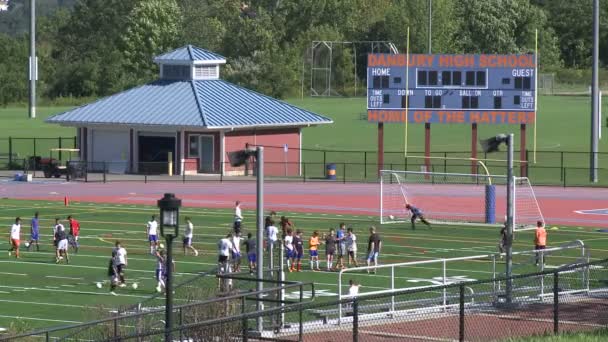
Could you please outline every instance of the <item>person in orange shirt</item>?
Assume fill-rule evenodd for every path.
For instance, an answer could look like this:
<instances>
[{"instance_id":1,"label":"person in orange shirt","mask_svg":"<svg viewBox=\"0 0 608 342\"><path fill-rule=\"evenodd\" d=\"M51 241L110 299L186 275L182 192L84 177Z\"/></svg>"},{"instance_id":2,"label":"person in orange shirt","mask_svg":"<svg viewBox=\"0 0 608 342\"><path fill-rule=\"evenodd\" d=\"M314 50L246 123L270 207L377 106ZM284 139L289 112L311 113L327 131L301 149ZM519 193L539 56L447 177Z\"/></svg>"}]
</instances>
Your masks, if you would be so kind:
<instances>
[{"instance_id":1,"label":"person in orange shirt","mask_svg":"<svg viewBox=\"0 0 608 342\"><path fill-rule=\"evenodd\" d=\"M535 238L534 242L535 246L535 250L544 250L546 247L547 237L547 233L544 227L544 223L541 221L537 221L537 227L535 233ZM536 265L540 264L539 263L540 256L541 252L537 252L536 257ZM544 254L543 256L543 264L544 262Z\"/></svg>"},{"instance_id":2,"label":"person in orange shirt","mask_svg":"<svg viewBox=\"0 0 608 342\"><path fill-rule=\"evenodd\" d=\"M318 231L315 230L309 240L310 263L310 267L312 271L313 270L320 271L318 253L318 247L320 244ZM314 268L314 264L316 261L316 268Z\"/></svg>"}]
</instances>

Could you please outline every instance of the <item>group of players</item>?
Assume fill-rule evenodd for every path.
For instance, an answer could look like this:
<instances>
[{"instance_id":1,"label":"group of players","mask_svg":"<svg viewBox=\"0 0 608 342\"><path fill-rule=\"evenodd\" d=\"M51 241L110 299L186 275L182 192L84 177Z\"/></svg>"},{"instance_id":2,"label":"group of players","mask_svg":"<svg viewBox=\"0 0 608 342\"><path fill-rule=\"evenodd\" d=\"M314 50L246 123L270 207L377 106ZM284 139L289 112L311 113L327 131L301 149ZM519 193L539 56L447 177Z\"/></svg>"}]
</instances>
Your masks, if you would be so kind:
<instances>
[{"instance_id":1,"label":"group of players","mask_svg":"<svg viewBox=\"0 0 608 342\"><path fill-rule=\"evenodd\" d=\"M352 266L358 267L357 256L357 237L352 227L347 228L342 222L337 229L330 228L328 233L321 234L316 229L308 239L309 261L310 271L320 271L319 249L321 245L325 245L326 271L333 271ZM304 239L302 230L296 228L292 221L283 215L279 220L276 212L272 211L265 219L265 234L264 249L271 260L279 248L283 249L287 270L291 272L302 272L302 260L304 256ZM240 246L244 244L249 265L249 270L252 274L257 266L256 241L252 237L251 233L247 234L247 239L242 239L241 234L243 218L240 201L235 202L233 232L221 239L218 244L218 260L220 272L239 272L241 260ZM369 230L366 259L368 266L377 266L382 243L381 238L375 227L371 226ZM281 234L279 242L279 228L275 225L278 220ZM337 261L334 265L334 257L337 257Z\"/></svg>"},{"instance_id":2,"label":"group of players","mask_svg":"<svg viewBox=\"0 0 608 342\"><path fill-rule=\"evenodd\" d=\"M63 260L69 264L69 256L68 249L70 245L77 254L79 247L80 224L75 218L70 215L66 218L69 224L69 232L63 225L60 218L55 218L55 223L53 227L53 243L55 250L55 260L57 264ZM11 227L9 242L10 248L8 252L9 256L15 255L15 258L20 259L20 253L22 221L20 217L16 217L15 222ZM40 233L39 213L36 212L31 220L30 231L30 240L25 242L25 246L28 251L35 243L36 251L40 251L40 247L39 243Z\"/></svg>"}]
</instances>

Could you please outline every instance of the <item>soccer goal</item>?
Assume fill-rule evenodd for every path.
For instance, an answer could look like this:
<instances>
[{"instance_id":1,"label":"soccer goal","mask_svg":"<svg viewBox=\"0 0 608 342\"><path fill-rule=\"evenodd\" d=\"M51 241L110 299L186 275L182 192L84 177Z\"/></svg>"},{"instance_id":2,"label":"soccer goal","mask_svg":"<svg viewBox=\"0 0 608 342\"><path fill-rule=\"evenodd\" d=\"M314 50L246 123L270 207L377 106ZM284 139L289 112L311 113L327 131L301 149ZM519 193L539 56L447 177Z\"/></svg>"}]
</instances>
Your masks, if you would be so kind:
<instances>
[{"instance_id":1,"label":"soccer goal","mask_svg":"<svg viewBox=\"0 0 608 342\"><path fill-rule=\"evenodd\" d=\"M506 215L507 176L497 175L469 174L382 170L380 180L380 218L381 224L406 222L410 220L410 212L404 207L408 203L420 209L431 223L450 224L501 225ZM514 212L514 226L516 230L534 229L538 220L544 221L543 216L537 201L534 191L528 178L524 177L515 177Z\"/></svg>"}]
</instances>

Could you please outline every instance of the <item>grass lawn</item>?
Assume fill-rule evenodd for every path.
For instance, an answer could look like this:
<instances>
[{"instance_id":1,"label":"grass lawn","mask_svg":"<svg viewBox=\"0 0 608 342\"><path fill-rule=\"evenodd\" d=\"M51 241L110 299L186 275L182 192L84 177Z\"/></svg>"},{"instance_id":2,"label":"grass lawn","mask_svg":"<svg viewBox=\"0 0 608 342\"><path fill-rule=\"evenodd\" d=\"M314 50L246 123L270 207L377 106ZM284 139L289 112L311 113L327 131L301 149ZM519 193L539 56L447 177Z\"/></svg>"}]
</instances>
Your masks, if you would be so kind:
<instances>
[{"instance_id":1,"label":"grass lawn","mask_svg":"<svg viewBox=\"0 0 608 342\"><path fill-rule=\"evenodd\" d=\"M144 206L82 203L72 203L68 208L57 202L25 201L2 199L0 203L1 226L8 227L17 215L25 219L22 240L28 238L29 220L34 211L39 211L41 220L41 252L24 252L20 260L5 255L0 260L0 327L6 327L17 321L19 330L23 330L81 322L96 318L117 306L140 302L155 293L154 269L156 260L148 253L145 225L151 214L157 213L157 208ZM492 228L459 226L437 226L430 230L422 228L412 232L407 225L387 225L379 228L384 244L380 260L382 264L495 253L498 233ZM228 231L233 211L215 209L183 208L181 214L191 216L195 226L194 244L202 253L198 257L182 255L179 245L175 250L177 265L176 283L193 277L192 273L213 269L216 264L216 246L219 239ZM325 231L343 221L353 227L358 237L360 263L365 253L368 226L377 223L374 218L366 216L341 216L326 214L278 213L288 215L304 233L305 242L313 230ZM71 213L81 222L81 251L73 256L69 264L55 264L51 242L51 228L54 216L64 218ZM119 239L127 249L129 261L127 272L128 283L138 282L139 288L135 290L129 287L118 290L118 296L110 296L107 283L99 290L94 283L106 280L107 264L113 243ZM594 259L608 257L608 240L594 229L578 227L560 227L559 230L549 230L549 246L555 246L578 239L584 240ZM440 263L421 266L396 269L396 286L400 288L433 284L442 274ZM335 298L338 289L336 272L313 272L309 270L308 260L303 261L304 272L286 274L288 280L313 281L320 296L318 300ZM491 264L486 260L448 263L447 276L471 279L486 279L492 277ZM390 288L390 270L379 270L377 275L353 273L347 277L362 284L361 292L374 291ZM527 231L516 234L515 250L530 250L532 243L532 232ZM574 260L574 253L563 253L552 257L548 264L555 266ZM8 250L7 238L0 239L0 250ZM254 221L253 212L245 212L245 222ZM521 266L516 272L530 272L534 266ZM502 269L503 262L497 268Z\"/></svg>"}]
</instances>

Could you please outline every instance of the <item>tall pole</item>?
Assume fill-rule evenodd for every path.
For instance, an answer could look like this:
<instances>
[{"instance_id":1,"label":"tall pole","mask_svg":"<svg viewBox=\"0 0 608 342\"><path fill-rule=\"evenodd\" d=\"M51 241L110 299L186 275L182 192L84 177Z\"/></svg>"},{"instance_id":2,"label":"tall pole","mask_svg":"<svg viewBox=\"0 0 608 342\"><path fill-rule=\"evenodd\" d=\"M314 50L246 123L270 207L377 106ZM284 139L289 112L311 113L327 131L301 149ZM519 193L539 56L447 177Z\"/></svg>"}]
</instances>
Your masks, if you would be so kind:
<instances>
[{"instance_id":1,"label":"tall pole","mask_svg":"<svg viewBox=\"0 0 608 342\"><path fill-rule=\"evenodd\" d=\"M36 118L36 81L38 77L35 39L35 26L36 18L35 14L36 0L30 0L30 46L29 69L29 118Z\"/></svg>"},{"instance_id":2,"label":"tall pole","mask_svg":"<svg viewBox=\"0 0 608 342\"><path fill-rule=\"evenodd\" d=\"M264 147L257 147L256 152L256 192L257 196L256 200L257 224L256 237L257 235L256 253L258 257L258 262L256 272L258 281L256 283L256 291L258 291L256 306L257 312L262 312L264 308L262 300L262 294L258 292L263 291L263 284L261 280L263 279L263 239L264 217L263 191L264 183L264 160L263 155ZM257 317L257 331L261 334L263 330L263 321L262 317Z\"/></svg>"},{"instance_id":3,"label":"tall pole","mask_svg":"<svg viewBox=\"0 0 608 342\"><path fill-rule=\"evenodd\" d=\"M428 53L431 54L432 52L432 43L431 45L432 39L432 0L428 0Z\"/></svg>"},{"instance_id":4,"label":"tall pole","mask_svg":"<svg viewBox=\"0 0 608 342\"><path fill-rule=\"evenodd\" d=\"M513 164L514 146L514 134L510 133L507 142L508 147L507 166L508 166L507 175L507 236L506 261L506 298L508 303L511 303L512 297L512 279L509 278L512 276L512 249L514 220L514 183Z\"/></svg>"},{"instance_id":5,"label":"tall pole","mask_svg":"<svg viewBox=\"0 0 608 342\"><path fill-rule=\"evenodd\" d=\"M165 238L167 247L166 266L165 264L166 276L165 290L166 294L165 317L165 342L172 342L172 333L171 329L173 328L173 288L172 290L173 284L172 273L173 269L172 250L172 245L174 237L173 235L166 235Z\"/></svg>"},{"instance_id":6,"label":"tall pole","mask_svg":"<svg viewBox=\"0 0 608 342\"><path fill-rule=\"evenodd\" d=\"M598 157L599 123L599 108L598 69L599 47L599 0L593 0L593 29L592 78L592 95L591 127L590 174L590 181L594 183L598 181L598 175L597 171L598 165Z\"/></svg>"}]
</instances>

